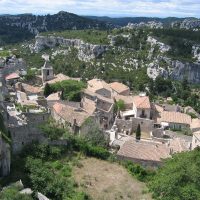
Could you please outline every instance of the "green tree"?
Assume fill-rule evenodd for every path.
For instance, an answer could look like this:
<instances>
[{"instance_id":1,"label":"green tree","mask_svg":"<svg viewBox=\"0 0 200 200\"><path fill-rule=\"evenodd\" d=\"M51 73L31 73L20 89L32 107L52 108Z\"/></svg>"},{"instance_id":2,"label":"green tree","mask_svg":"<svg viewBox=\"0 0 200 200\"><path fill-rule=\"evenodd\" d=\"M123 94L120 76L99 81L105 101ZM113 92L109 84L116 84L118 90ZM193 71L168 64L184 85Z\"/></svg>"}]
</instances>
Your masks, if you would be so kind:
<instances>
[{"instance_id":1,"label":"green tree","mask_svg":"<svg viewBox=\"0 0 200 200\"><path fill-rule=\"evenodd\" d=\"M141 129L140 124L138 124L136 132L136 139L139 140L141 139Z\"/></svg>"},{"instance_id":2,"label":"green tree","mask_svg":"<svg viewBox=\"0 0 200 200\"><path fill-rule=\"evenodd\" d=\"M47 97L52 93L52 91L50 86L47 82L45 85L44 92L44 96Z\"/></svg>"},{"instance_id":3,"label":"green tree","mask_svg":"<svg viewBox=\"0 0 200 200\"><path fill-rule=\"evenodd\" d=\"M124 101L120 99L121 100L116 101L114 106L114 110L116 114L117 112L117 116L120 117L120 111L126 110L125 109L125 105Z\"/></svg>"},{"instance_id":4,"label":"green tree","mask_svg":"<svg viewBox=\"0 0 200 200\"><path fill-rule=\"evenodd\" d=\"M200 200L200 175L199 171L200 159L200 148L196 148L195 150L189 152L185 152L173 155L172 158L165 160L163 167L158 170L156 174L149 183L149 187L152 192L155 199L162 200Z\"/></svg>"}]
</instances>

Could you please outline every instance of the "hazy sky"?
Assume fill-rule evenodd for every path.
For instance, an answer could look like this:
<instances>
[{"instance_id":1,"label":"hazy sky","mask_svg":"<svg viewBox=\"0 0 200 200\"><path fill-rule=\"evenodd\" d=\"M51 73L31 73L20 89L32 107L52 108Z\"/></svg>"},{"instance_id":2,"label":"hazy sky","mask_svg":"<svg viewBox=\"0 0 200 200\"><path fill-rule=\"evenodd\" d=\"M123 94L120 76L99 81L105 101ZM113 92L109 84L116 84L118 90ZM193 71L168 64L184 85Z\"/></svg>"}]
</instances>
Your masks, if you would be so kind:
<instances>
[{"instance_id":1,"label":"hazy sky","mask_svg":"<svg viewBox=\"0 0 200 200\"><path fill-rule=\"evenodd\" d=\"M200 0L145 0L141 1L137 0L0 0L0 14L17 14L22 13L45 14L52 14L56 13L61 10L70 12L81 15L109 16L154 16L163 17L172 16L183 17L187 16L192 17L196 17L200 18Z\"/></svg>"}]
</instances>

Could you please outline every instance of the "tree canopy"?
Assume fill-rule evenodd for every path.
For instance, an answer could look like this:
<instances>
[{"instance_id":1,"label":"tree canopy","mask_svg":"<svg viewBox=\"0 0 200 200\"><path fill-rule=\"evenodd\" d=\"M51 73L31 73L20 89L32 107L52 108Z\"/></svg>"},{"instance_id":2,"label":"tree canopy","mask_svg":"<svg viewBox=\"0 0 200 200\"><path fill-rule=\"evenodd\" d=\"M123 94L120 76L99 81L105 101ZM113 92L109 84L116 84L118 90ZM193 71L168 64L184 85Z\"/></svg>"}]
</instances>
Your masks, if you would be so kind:
<instances>
[{"instance_id":1,"label":"tree canopy","mask_svg":"<svg viewBox=\"0 0 200 200\"><path fill-rule=\"evenodd\" d=\"M156 174L150 182L149 185L150 188L153 193L153 198L160 200L200 200L200 172L199 168L200 164L200 148L196 148L196 149L190 152L186 152L173 155L172 159L167 159L162 167L158 170Z\"/></svg>"}]
</instances>

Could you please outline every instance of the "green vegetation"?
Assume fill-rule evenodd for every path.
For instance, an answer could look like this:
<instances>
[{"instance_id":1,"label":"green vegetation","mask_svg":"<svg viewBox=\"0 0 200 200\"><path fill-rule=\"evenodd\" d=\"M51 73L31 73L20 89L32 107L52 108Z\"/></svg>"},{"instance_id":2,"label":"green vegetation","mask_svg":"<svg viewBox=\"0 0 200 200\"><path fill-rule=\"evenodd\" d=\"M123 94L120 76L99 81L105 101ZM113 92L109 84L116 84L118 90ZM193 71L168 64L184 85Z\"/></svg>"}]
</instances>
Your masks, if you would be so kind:
<instances>
[{"instance_id":1,"label":"green vegetation","mask_svg":"<svg viewBox=\"0 0 200 200\"><path fill-rule=\"evenodd\" d=\"M0 34L0 46L7 45L5 44L10 44L22 42L25 40L29 40L29 39L33 38L33 34L32 34L27 30L25 30L21 28L14 26L9 26L5 24L1 21Z\"/></svg>"},{"instance_id":2,"label":"green vegetation","mask_svg":"<svg viewBox=\"0 0 200 200\"><path fill-rule=\"evenodd\" d=\"M172 159L167 159L162 167L158 170L156 174L149 183L150 188L153 193L153 197L158 200L196 200L200 199L200 176L199 172L200 154L200 149L198 148L193 151L173 155Z\"/></svg>"},{"instance_id":3,"label":"green vegetation","mask_svg":"<svg viewBox=\"0 0 200 200\"><path fill-rule=\"evenodd\" d=\"M0 57L8 57L10 54L10 52L6 50L1 51L0 49Z\"/></svg>"},{"instance_id":4,"label":"green vegetation","mask_svg":"<svg viewBox=\"0 0 200 200\"><path fill-rule=\"evenodd\" d=\"M11 139L10 138L9 133L4 123L4 119L3 116L1 112L1 109L0 111L0 136L2 136L2 137L7 143L11 143Z\"/></svg>"},{"instance_id":5,"label":"green vegetation","mask_svg":"<svg viewBox=\"0 0 200 200\"><path fill-rule=\"evenodd\" d=\"M18 199L23 200L33 200L32 196L30 195L24 194L20 194L19 189L21 189L15 186L16 185L12 185L4 189L3 190L0 194L0 200L20 200Z\"/></svg>"},{"instance_id":6,"label":"green vegetation","mask_svg":"<svg viewBox=\"0 0 200 200\"><path fill-rule=\"evenodd\" d=\"M26 82L27 81L33 80L36 76L36 70L30 69L30 67L27 71L27 73L24 78L25 78Z\"/></svg>"},{"instance_id":7,"label":"green vegetation","mask_svg":"<svg viewBox=\"0 0 200 200\"><path fill-rule=\"evenodd\" d=\"M67 136L68 134L69 136L69 131L65 129L58 127L58 126L55 121L51 118L48 118L50 119L39 127L43 132L45 136L51 140L65 139Z\"/></svg>"},{"instance_id":8,"label":"green vegetation","mask_svg":"<svg viewBox=\"0 0 200 200\"><path fill-rule=\"evenodd\" d=\"M54 83L56 84L47 85L46 84L45 89L44 91L45 95L53 93L60 91L62 92L62 99L64 100L75 101L79 102L81 99L81 91L87 86L81 81L69 80L65 80L65 81ZM49 87L50 85L50 89Z\"/></svg>"},{"instance_id":9,"label":"green vegetation","mask_svg":"<svg viewBox=\"0 0 200 200\"><path fill-rule=\"evenodd\" d=\"M174 103L183 106L190 106L196 110L194 111L200 112L200 105L199 94L196 90L192 89L192 85L189 84L187 80L188 79L185 79L181 82L173 81L169 79L164 79L161 77L157 77L155 81L151 81L149 86L150 88L150 94L153 99L157 98L158 96L167 97L171 96L173 100Z\"/></svg>"},{"instance_id":10,"label":"green vegetation","mask_svg":"<svg viewBox=\"0 0 200 200\"><path fill-rule=\"evenodd\" d=\"M108 32L106 31L94 30L90 29L92 30L68 30L60 32L47 32L42 33L42 35L47 36L53 35L54 36L63 37L69 39L80 39L86 42L93 44L108 44L108 40L107 35L108 37Z\"/></svg>"},{"instance_id":11,"label":"green vegetation","mask_svg":"<svg viewBox=\"0 0 200 200\"><path fill-rule=\"evenodd\" d=\"M166 44L170 45L172 47L170 51L167 53L171 58L180 60L185 61L193 62L194 60L192 57L192 45L200 42L200 35L198 30L196 33L196 31L180 29L154 29L156 30L152 30L152 35L156 37L160 40Z\"/></svg>"},{"instance_id":12,"label":"green vegetation","mask_svg":"<svg viewBox=\"0 0 200 200\"><path fill-rule=\"evenodd\" d=\"M108 146L109 140L108 142L108 137L106 137L102 130L100 130L99 126L95 123L93 119L89 118L83 123L83 125L82 126L87 128L86 133L84 133L82 137L88 142L92 144L93 145L95 145L107 148Z\"/></svg>"},{"instance_id":13,"label":"green vegetation","mask_svg":"<svg viewBox=\"0 0 200 200\"><path fill-rule=\"evenodd\" d=\"M141 128L139 123L136 130L136 139L139 140L141 139Z\"/></svg>"}]
</instances>

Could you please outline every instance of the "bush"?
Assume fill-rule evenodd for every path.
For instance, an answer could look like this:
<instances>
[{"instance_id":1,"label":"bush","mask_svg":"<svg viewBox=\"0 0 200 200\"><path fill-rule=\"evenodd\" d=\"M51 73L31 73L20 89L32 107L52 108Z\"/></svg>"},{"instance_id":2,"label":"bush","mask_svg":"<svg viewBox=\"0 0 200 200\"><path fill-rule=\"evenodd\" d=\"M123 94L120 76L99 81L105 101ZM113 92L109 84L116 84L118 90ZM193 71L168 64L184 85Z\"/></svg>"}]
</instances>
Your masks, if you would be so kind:
<instances>
[{"instance_id":1,"label":"bush","mask_svg":"<svg viewBox=\"0 0 200 200\"><path fill-rule=\"evenodd\" d=\"M135 177L139 180L142 181L146 181L150 179L154 174L154 171L152 171L145 169L139 165L134 163L131 161L125 161L123 164L130 174Z\"/></svg>"},{"instance_id":2,"label":"bush","mask_svg":"<svg viewBox=\"0 0 200 200\"><path fill-rule=\"evenodd\" d=\"M150 190L153 192L153 197L156 199L169 200L173 199L180 200L200 200L200 175L199 171L200 155L200 148L198 148L189 152L185 152L173 155L172 159L167 159L162 167L158 170L156 174L149 183Z\"/></svg>"}]
</instances>

